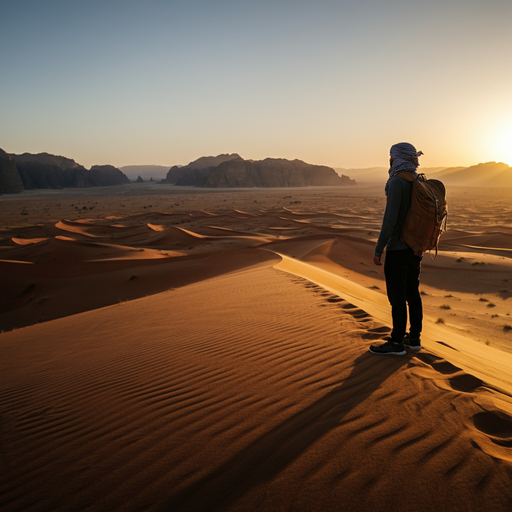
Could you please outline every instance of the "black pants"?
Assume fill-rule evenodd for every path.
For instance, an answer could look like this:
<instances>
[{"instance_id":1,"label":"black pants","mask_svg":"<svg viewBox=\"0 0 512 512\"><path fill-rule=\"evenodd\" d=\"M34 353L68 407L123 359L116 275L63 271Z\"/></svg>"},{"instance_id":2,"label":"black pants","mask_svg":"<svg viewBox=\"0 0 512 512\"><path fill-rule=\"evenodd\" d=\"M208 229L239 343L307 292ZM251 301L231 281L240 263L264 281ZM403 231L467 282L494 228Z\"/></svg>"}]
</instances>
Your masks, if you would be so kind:
<instances>
[{"instance_id":1,"label":"black pants","mask_svg":"<svg viewBox=\"0 0 512 512\"><path fill-rule=\"evenodd\" d=\"M410 336L415 339L421 336L423 312L421 296L419 290L419 279L421 267L421 257L415 256L412 248L403 250L391 251L386 252L384 269L388 299L391 305L392 313L393 329L391 335L393 341L401 343L406 332L407 324L407 304L410 318Z\"/></svg>"}]
</instances>

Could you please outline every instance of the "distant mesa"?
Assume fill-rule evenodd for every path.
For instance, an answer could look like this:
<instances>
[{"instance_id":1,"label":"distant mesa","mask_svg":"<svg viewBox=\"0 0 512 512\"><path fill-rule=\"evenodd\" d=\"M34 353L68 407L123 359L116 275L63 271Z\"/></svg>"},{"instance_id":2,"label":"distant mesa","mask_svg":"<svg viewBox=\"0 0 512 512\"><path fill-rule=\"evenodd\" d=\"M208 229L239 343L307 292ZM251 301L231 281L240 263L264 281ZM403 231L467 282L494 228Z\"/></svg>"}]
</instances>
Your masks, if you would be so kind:
<instances>
[{"instance_id":1,"label":"distant mesa","mask_svg":"<svg viewBox=\"0 0 512 512\"><path fill-rule=\"evenodd\" d=\"M129 183L129 179L118 169L110 165L95 165L88 170L71 159L46 153L34 154L25 153L20 155L13 154L9 155L0 149L0 193L16 193L24 190L41 189L53 189L110 186Z\"/></svg>"},{"instance_id":2,"label":"distant mesa","mask_svg":"<svg viewBox=\"0 0 512 512\"><path fill-rule=\"evenodd\" d=\"M217 188L222 187L297 187L320 186L335 186L354 185L355 181L346 176L340 176L331 168L324 166L308 164L300 160L273 159L269 158L259 161L251 161L240 158L219 164L199 185L205 187Z\"/></svg>"},{"instance_id":3,"label":"distant mesa","mask_svg":"<svg viewBox=\"0 0 512 512\"><path fill-rule=\"evenodd\" d=\"M183 167L172 167L169 171L165 181L179 186L194 186L210 188L253 188L257 187L268 188L322 186L337 186L354 185L355 181L344 175L339 176L334 169L324 166L308 164L299 160L274 159L270 158L259 161L245 160L236 154L213 157L203 157Z\"/></svg>"},{"instance_id":4,"label":"distant mesa","mask_svg":"<svg viewBox=\"0 0 512 512\"><path fill-rule=\"evenodd\" d=\"M239 155L235 153L231 154L223 154L216 156L212 156L202 157L192 162L185 166L174 166L170 168L164 181L167 183L183 186L196 186L205 178L220 164L235 159L240 159Z\"/></svg>"},{"instance_id":5,"label":"distant mesa","mask_svg":"<svg viewBox=\"0 0 512 512\"><path fill-rule=\"evenodd\" d=\"M89 186L105 186L118 185L130 183L130 181L125 174L121 172L121 170L110 165L94 165L89 172Z\"/></svg>"},{"instance_id":6,"label":"distant mesa","mask_svg":"<svg viewBox=\"0 0 512 512\"><path fill-rule=\"evenodd\" d=\"M36 163L55 166L64 171L65 170L78 168L85 169L73 160L62 156L53 155L46 153L33 154L25 153L24 154L18 155L13 154L11 155L17 164L27 164Z\"/></svg>"}]
</instances>

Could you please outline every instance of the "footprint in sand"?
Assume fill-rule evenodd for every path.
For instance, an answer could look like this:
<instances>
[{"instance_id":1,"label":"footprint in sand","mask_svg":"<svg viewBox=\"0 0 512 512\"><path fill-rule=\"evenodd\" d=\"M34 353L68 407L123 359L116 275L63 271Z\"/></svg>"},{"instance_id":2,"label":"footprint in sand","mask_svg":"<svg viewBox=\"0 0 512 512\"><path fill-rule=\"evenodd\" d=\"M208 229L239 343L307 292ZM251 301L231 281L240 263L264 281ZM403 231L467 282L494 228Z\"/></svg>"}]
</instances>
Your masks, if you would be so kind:
<instances>
[{"instance_id":1,"label":"footprint in sand","mask_svg":"<svg viewBox=\"0 0 512 512\"><path fill-rule=\"evenodd\" d=\"M461 368L457 367L451 363L444 359L440 357L433 354L427 353L421 353L417 355L418 359L419 359L433 367L437 372L444 374L453 374L457 372L461 371Z\"/></svg>"},{"instance_id":2,"label":"footprint in sand","mask_svg":"<svg viewBox=\"0 0 512 512\"><path fill-rule=\"evenodd\" d=\"M469 393L474 391L480 387L484 384L482 380L470 374L464 373L460 374L451 378L448 381L451 387L455 390Z\"/></svg>"},{"instance_id":3,"label":"footprint in sand","mask_svg":"<svg viewBox=\"0 0 512 512\"><path fill-rule=\"evenodd\" d=\"M493 443L506 447L512 447L512 417L501 411L484 411L473 415L473 422L476 429L488 436Z\"/></svg>"},{"instance_id":4,"label":"footprint in sand","mask_svg":"<svg viewBox=\"0 0 512 512\"><path fill-rule=\"evenodd\" d=\"M429 365L438 372L444 375L454 375L446 381L453 390L469 393L473 392L484 384L482 380L472 375L465 372L460 368L454 365L448 361L440 357L427 353L422 353L417 355L417 358Z\"/></svg>"}]
</instances>

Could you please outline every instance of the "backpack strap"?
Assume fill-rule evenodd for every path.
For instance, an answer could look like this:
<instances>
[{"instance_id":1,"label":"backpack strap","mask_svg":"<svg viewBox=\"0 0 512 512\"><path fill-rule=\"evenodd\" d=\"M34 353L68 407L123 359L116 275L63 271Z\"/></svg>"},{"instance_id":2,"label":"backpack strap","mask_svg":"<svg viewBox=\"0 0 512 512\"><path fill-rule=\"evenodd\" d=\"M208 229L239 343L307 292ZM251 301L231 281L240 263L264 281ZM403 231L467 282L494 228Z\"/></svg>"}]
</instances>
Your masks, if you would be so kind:
<instances>
[{"instance_id":1,"label":"backpack strap","mask_svg":"<svg viewBox=\"0 0 512 512\"><path fill-rule=\"evenodd\" d=\"M396 177L398 177L410 182L414 182L415 181L415 177L409 172L402 172L396 175Z\"/></svg>"},{"instance_id":2,"label":"backpack strap","mask_svg":"<svg viewBox=\"0 0 512 512\"><path fill-rule=\"evenodd\" d=\"M402 172L396 175L396 177L398 177L410 182L413 182L417 180L422 181L427 181L427 179L426 175L422 173L418 173L416 177L411 173L409 172Z\"/></svg>"}]
</instances>

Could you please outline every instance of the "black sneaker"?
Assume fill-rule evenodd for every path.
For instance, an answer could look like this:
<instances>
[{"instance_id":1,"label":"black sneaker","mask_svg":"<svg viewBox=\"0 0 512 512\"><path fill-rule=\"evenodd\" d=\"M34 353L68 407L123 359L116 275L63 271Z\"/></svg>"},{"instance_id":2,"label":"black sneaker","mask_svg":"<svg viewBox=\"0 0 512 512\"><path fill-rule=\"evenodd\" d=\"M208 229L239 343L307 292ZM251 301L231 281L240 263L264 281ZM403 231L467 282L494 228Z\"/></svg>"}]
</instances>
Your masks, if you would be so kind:
<instances>
[{"instance_id":1,"label":"black sneaker","mask_svg":"<svg viewBox=\"0 0 512 512\"><path fill-rule=\"evenodd\" d=\"M369 349L371 353L377 354L388 355L406 355L406 351L404 349L404 343L398 343L394 342L390 339L384 343L380 345L372 345Z\"/></svg>"},{"instance_id":2,"label":"black sneaker","mask_svg":"<svg viewBox=\"0 0 512 512\"><path fill-rule=\"evenodd\" d=\"M420 338L414 339L411 337L409 333L404 336L403 344L406 347L413 350L421 350L421 342Z\"/></svg>"}]
</instances>

